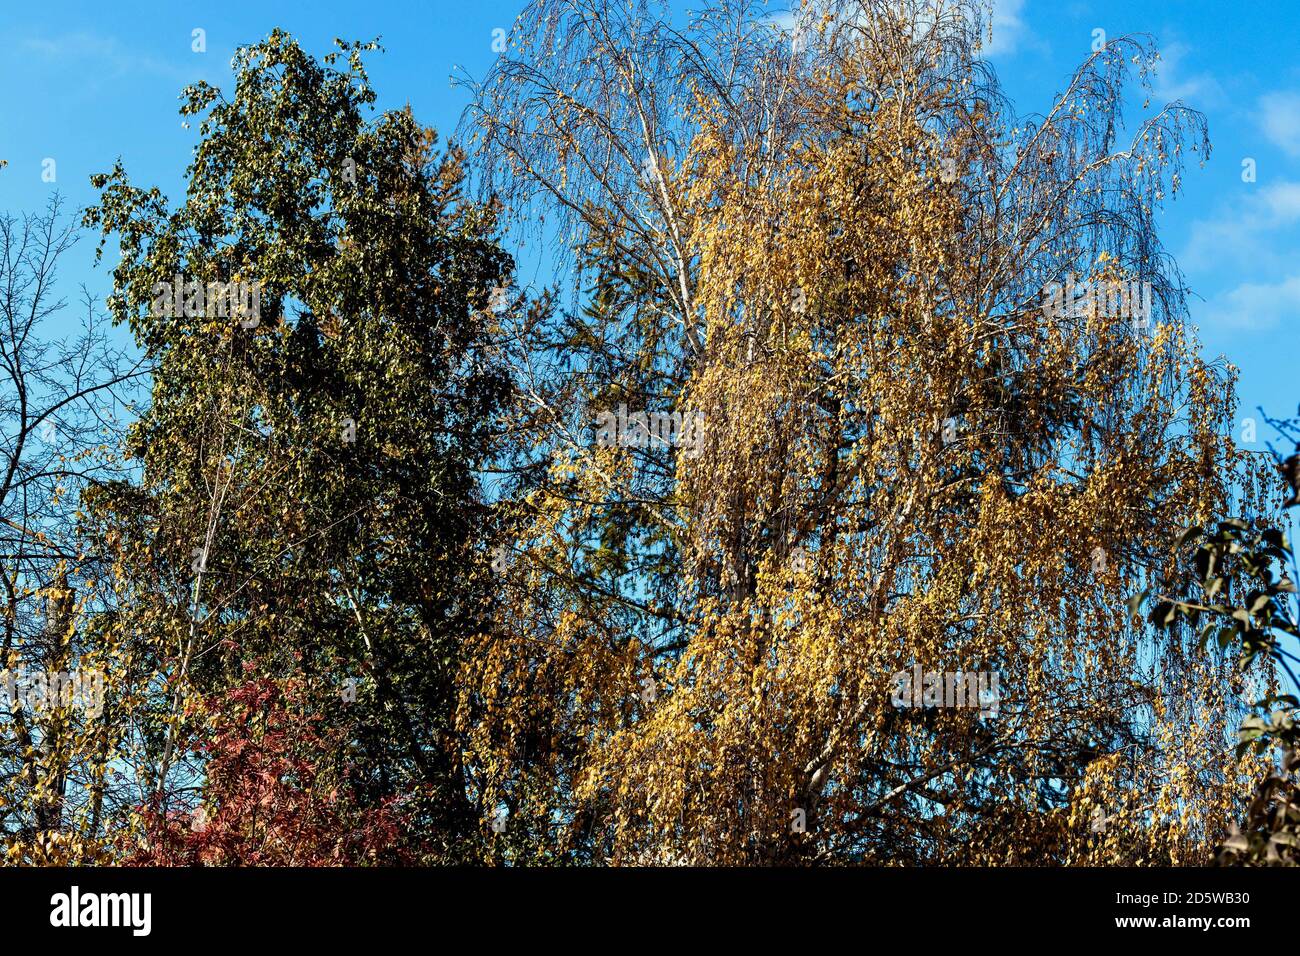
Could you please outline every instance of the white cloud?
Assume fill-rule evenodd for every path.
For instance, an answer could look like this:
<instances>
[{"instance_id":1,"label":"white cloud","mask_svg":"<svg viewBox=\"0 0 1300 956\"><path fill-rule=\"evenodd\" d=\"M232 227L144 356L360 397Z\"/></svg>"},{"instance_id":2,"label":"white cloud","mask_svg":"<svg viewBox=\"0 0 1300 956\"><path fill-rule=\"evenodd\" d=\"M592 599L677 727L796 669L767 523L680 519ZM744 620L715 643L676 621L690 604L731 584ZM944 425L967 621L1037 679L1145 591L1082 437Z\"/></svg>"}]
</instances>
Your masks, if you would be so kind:
<instances>
[{"instance_id":1,"label":"white cloud","mask_svg":"<svg viewBox=\"0 0 1300 956\"><path fill-rule=\"evenodd\" d=\"M1288 320L1293 324L1300 313L1300 275L1293 275L1275 283L1244 283L1211 299L1195 311L1204 315L1203 324L1211 323L1219 327L1252 331L1271 329Z\"/></svg>"},{"instance_id":2,"label":"white cloud","mask_svg":"<svg viewBox=\"0 0 1300 956\"><path fill-rule=\"evenodd\" d=\"M1300 156L1300 93L1289 91L1278 91L1261 96L1259 103L1259 122L1267 138L1291 156Z\"/></svg>"},{"instance_id":3,"label":"white cloud","mask_svg":"<svg viewBox=\"0 0 1300 956\"><path fill-rule=\"evenodd\" d=\"M91 61L98 64L100 74L112 77L135 73L153 74L189 82L193 80L192 72L152 56L137 53L125 48L116 38L99 36L83 32L49 38L29 38L23 41L25 48L48 59L64 65L80 61Z\"/></svg>"},{"instance_id":4,"label":"white cloud","mask_svg":"<svg viewBox=\"0 0 1300 956\"><path fill-rule=\"evenodd\" d=\"M1213 76L1205 72L1187 74L1186 64L1192 49L1183 43L1173 42L1160 49L1160 61L1153 75L1152 88L1156 99L1163 102L1182 101L1187 105L1202 109L1225 104L1226 98L1222 87Z\"/></svg>"},{"instance_id":5,"label":"white cloud","mask_svg":"<svg viewBox=\"0 0 1300 956\"><path fill-rule=\"evenodd\" d=\"M1029 36L1029 32L1022 18L1024 0L992 0L991 31L991 39L981 50L981 54L986 57L1002 56L1014 53Z\"/></svg>"},{"instance_id":6,"label":"white cloud","mask_svg":"<svg viewBox=\"0 0 1300 956\"><path fill-rule=\"evenodd\" d=\"M793 33L796 25L796 16L794 11L789 9L776 11L766 15L763 19L770 23L783 32L788 34Z\"/></svg>"},{"instance_id":7,"label":"white cloud","mask_svg":"<svg viewBox=\"0 0 1300 956\"><path fill-rule=\"evenodd\" d=\"M1260 266L1289 260L1295 244L1276 234L1300 223L1300 181L1281 181L1267 186L1251 187L1243 183L1241 189L1259 189L1214 218L1198 220L1192 224L1189 240L1179 260L1183 267L1189 269L1213 269L1228 265Z\"/></svg>"}]
</instances>

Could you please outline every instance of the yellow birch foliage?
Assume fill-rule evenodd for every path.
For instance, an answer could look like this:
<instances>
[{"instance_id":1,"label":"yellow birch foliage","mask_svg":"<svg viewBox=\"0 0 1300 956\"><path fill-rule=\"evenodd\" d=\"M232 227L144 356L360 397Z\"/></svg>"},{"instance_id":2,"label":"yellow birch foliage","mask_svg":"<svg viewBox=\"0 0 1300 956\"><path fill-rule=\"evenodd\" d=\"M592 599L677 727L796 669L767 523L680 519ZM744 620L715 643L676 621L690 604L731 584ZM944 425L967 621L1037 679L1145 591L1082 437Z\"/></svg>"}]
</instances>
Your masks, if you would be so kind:
<instances>
[{"instance_id":1,"label":"yellow birch foliage","mask_svg":"<svg viewBox=\"0 0 1300 956\"><path fill-rule=\"evenodd\" d=\"M1204 862L1256 768L1232 761L1234 691L1228 662L1200 648L1190 628L1165 634L1133 619L1125 605L1171 562L1170 539L1183 524L1269 507L1259 469L1227 437L1235 411L1234 372L1204 360L1153 225L1160 199L1173 193L1186 146L1209 149L1199 116L1174 107L1124 126L1118 108L1130 71L1142 74L1155 54L1141 39L1116 39L1083 65L1043 118L1018 120L974 52L979 31L966 5L828 4L813 10L806 57L776 104L757 89L747 115L777 116L762 137L735 120L742 105L682 76L675 101L690 143L675 163L657 159L645 208L658 208L648 227L620 225L618 210L587 205L581 221L586 236L635 277L622 279L620 307L589 310L606 341L590 347L582 382L523 389L546 477L510 503L518 559L504 576L498 630L465 670L463 718L476 728L468 762L492 802L504 802L537 836L534 851L624 863L1133 864ZM704 417L705 440L698 458L667 442L648 449L592 441L591 423L639 388ZM998 675L998 707L900 707L893 700L898 672ZM681 290L665 290L651 267L683 242ZM689 302L678 338L652 331L666 301ZM560 196L569 180L564 156L550 173Z\"/></svg>"}]
</instances>

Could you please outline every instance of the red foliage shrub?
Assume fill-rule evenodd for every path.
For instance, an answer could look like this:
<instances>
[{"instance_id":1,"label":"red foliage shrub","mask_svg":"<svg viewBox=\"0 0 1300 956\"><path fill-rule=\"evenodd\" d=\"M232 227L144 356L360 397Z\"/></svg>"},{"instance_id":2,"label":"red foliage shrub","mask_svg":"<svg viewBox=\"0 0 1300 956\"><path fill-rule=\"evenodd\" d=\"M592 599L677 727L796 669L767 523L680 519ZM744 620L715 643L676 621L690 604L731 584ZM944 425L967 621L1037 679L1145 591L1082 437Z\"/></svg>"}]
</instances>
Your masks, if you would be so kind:
<instances>
[{"instance_id":1,"label":"red foliage shrub","mask_svg":"<svg viewBox=\"0 0 1300 956\"><path fill-rule=\"evenodd\" d=\"M300 683L257 678L242 684L223 697L209 698L202 707L210 717L211 736L193 748L202 760L205 772L202 803L193 810L173 810L163 814L156 808L142 808L144 845L127 854L127 865L329 866L404 863L397 850L400 814L392 803L378 808L358 808L351 799L347 780L346 735L341 729L319 730L320 717L302 706Z\"/></svg>"}]
</instances>

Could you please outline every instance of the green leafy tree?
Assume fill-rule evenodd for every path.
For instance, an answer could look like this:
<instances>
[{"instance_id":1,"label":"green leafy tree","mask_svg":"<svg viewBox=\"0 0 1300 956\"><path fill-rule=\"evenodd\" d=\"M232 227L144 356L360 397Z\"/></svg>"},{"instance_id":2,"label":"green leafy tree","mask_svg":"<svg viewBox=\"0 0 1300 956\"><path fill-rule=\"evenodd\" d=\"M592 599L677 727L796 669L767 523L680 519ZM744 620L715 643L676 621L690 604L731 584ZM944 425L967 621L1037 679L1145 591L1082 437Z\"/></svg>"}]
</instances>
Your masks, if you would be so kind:
<instances>
[{"instance_id":1,"label":"green leafy tree","mask_svg":"<svg viewBox=\"0 0 1300 956\"><path fill-rule=\"evenodd\" d=\"M403 857L439 862L474 858L485 826L453 726L453 684L466 638L479 630L486 579L474 571L489 510L476 493L475 469L490 449L495 414L508 385L482 347L513 262L492 240L494 210L462 199L462 156L454 149L435 154L436 137L406 110L377 113L362 56L376 45L344 43L318 63L279 29L236 54L233 96L203 83L185 89L181 114L200 121L184 204L172 209L158 190L134 187L121 165L93 179L102 196L84 218L121 249L110 308L155 363L151 404L129 431L125 452L139 467L139 480L105 485L88 498L89 528L111 562L109 631L132 635L132 708L138 730L123 755L136 770L138 804L154 817L195 810L205 795L201 742L208 726L193 703L261 679L295 679L300 697L316 710L321 739L347 738L348 746L319 755L315 778L347 781L353 805L402 814Z\"/></svg>"}]
</instances>

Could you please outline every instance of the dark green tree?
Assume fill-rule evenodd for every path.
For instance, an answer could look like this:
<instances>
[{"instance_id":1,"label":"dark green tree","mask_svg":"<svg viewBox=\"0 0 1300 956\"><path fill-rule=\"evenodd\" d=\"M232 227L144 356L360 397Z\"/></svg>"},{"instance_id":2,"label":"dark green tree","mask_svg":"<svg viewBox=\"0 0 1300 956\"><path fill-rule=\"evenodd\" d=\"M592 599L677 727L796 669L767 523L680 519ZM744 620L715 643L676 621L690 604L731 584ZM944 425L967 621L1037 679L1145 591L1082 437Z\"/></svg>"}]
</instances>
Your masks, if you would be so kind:
<instances>
[{"instance_id":1,"label":"dark green tree","mask_svg":"<svg viewBox=\"0 0 1300 956\"><path fill-rule=\"evenodd\" d=\"M88 524L109 562L112 612L100 627L129 639L136 733L124 755L136 765L145 815L197 812L203 792L203 728L195 702L265 679L302 682L325 736L342 727L349 746L316 756L315 785L348 786L353 806L400 813L405 843L393 852L423 862L476 859L488 828L456 737L454 681L465 641L481 627L487 588L482 546L490 510L477 491L476 469L490 453L496 414L509 386L486 347L494 308L502 308L513 262L493 241L495 210L462 198L463 158L455 148L435 153L436 136L405 110L377 113L362 57L377 45L338 42L339 50L316 61L282 30L236 53L233 96L203 83L185 89L181 114L200 121L184 202L173 209L159 190L134 187L121 165L92 179L102 196L84 220L121 249L109 307L155 364L151 402L130 430L124 453L138 465L138 480L102 486L88 497Z\"/></svg>"}]
</instances>

